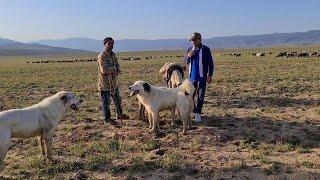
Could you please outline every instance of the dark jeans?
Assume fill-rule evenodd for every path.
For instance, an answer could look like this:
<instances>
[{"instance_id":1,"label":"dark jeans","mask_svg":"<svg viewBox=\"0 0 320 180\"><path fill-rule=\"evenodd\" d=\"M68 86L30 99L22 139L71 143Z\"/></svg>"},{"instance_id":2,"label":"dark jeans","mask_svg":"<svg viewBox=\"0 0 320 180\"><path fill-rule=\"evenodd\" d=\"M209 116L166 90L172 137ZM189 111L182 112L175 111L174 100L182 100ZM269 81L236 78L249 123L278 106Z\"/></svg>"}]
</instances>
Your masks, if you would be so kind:
<instances>
[{"instance_id":1,"label":"dark jeans","mask_svg":"<svg viewBox=\"0 0 320 180\"><path fill-rule=\"evenodd\" d=\"M117 88L114 95L112 93L111 95L109 91L101 91L102 108L104 116L104 120L106 121L110 120L111 116L110 107L110 96L112 97L115 107L117 115L118 116L122 115L121 100L119 89Z\"/></svg>"},{"instance_id":2,"label":"dark jeans","mask_svg":"<svg viewBox=\"0 0 320 180\"><path fill-rule=\"evenodd\" d=\"M193 83L196 89L196 91L194 95L193 96L194 100L197 95L197 101L196 99L194 108L193 112L195 113L197 113L201 114L202 109L204 101L205 94L206 88L206 79L202 79L198 81L194 81Z\"/></svg>"}]
</instances>

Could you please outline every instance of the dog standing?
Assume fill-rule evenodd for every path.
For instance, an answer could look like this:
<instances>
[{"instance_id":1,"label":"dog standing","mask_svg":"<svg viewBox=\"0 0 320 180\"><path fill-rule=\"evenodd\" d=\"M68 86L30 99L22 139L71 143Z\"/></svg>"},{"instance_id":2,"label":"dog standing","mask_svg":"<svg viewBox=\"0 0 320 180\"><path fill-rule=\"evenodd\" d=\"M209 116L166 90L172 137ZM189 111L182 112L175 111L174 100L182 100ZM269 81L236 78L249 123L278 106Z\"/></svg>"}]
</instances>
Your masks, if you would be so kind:
<instances>
[{"instance_id":1,"label":"dog standing","mask_svg":"<svg viewBox=\"0 0 320 180\"><path fill-rule=\"evenodd\" d=\"M179 87L175 88L159 87L153 86L148 83L144 81L137 81L129 88L131 92L130 91L130 96L137 95L139 101L146 109L148 113L149 117L149 126L150 132L154 132L158 123L159 119L159 112L166 110L171 110L172 122L173 123L175 116L175 109L177 108L183 123L183 129L182 133L185 134L187 129L191 127L190 114L193 109L193 100L192 96L194 93L195 89L193 85L189 80L185 80Z\"/></svg>"},{"instance_id":2,"label":"dog standing","mask_svg":"<svg viewBox=\"0 0 320 180\"><path fill-rule=\"evenodd\" d=\"M20 109L14 109L0 112L0 173L4 166L4 160L10 145L11 138L29 138L33 137L38 136L41 151L47 160L51 159L52 152L51 150L53 139L54 133L57 128L59 122L70 109L77 110L79 105L82 101L77 98L72 92L60 91L54 95L43 100L39 103L32 106Z\"/></svg>"},{"instance_id":3,"label":"dog standing","mask_svg":"<svg viewBox=\"0 0 320 180\"><path fill-rule=\"evenodd\" d=\"M165 63L163 67L160 69L158 73L162 74L168 88L175 88L179 86L183 81L184 76L184 72L186 68L186 67L177 62L172 62L174 63ZM147 121L147 119L145 111L145 107L140 103L139 104L139 119L145 121Z\"/></svg>"}]
</instances>

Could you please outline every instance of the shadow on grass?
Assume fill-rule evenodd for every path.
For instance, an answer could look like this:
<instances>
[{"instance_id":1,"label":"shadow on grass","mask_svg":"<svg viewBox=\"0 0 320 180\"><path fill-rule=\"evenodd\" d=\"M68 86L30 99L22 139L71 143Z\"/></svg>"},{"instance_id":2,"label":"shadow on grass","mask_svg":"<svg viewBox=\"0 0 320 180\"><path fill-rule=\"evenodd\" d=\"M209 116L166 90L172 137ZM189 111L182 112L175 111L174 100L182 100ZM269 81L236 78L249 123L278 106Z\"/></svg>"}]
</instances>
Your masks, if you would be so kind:
<instances>
[{"instance_id":1,"label":"shadow on grass","mask_svg":"<svg viewBox=\"0 0 320 180\"><path fill-rule=\"evenodd\" d=\"M314 99L297 99L286 97L267 97L257 96L255 97L248 97L243 99L239 99L230 97L231 100L227 99L220 99L216 102L205 101L205 103L207 103L214 107L221 106L225 108L235 108L233 107L244 108L253 109L260 108L264 108L268 107L272 108L289 107L315 107L320 105L320 100Z\"/></svg>"},{"instance_id":2,"label":"shadow on grass","mask_svg":"<svg viewBox=\"0 0 320 180\"><path fill-rule=\"evenodd\" d=\"M320 104L320 100L312 99L298 99L288 98L270 97L250 97L240 101L240 105L242 105L245 107L251 108L266 107L266 106L273 107L295 107L299 106L302 107L319 106Z\"/></svg>"},{"instance_id":3,"label":"shadow on grass","mask_svg":"<svg viewBox=\"0 0 320 180\"><path fill-rule=\"evenodd\" d=\"M220 142L226 142L236 140L245 140L249 142L270 143L274 144L279 141L283 143L287 143L296 146L302 146L306 147L315 148L320 147L320 127L316 125L311 123L289 122L284 121L280 120L271 119L267 117L259 116L261 117L244 117L222 116L216 116L212 115L203 117L203 122L200 124L209 127L216 127L219 135L220 135Z\"/></svg>"},{"instance_id":4,"label":"shadow on grass","mask_svg":"<svg viewBox=\"0 0 320 180\"><path fill-rule=\"evenodd\" d=\"M114 166L108 171L113 177L120 177L130 179L196 179L202 178L209 179L273 179L317 179L320 174L301 170L292 169L288 164L277 162L272 162L268 165L262 168L258 167L249 166L244 162L239 162L239 164L234 167L230 168L215 169L207 170L198 169L194 166L179 164L179 168L173 169L171 170L160 166L156 163L151 163L147 161L142 161L138 164Z\"/></svg>"}]
</instances>

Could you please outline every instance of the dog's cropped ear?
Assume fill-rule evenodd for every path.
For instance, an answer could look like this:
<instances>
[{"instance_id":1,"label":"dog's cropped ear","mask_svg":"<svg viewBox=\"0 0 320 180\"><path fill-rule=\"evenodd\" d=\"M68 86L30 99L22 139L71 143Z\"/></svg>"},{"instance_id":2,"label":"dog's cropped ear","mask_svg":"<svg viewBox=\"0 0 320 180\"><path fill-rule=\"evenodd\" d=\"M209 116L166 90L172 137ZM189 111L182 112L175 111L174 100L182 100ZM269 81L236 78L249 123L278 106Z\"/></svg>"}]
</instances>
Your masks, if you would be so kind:
<instances>
[{"instance_id":1,"label":"dog's cropped ear","mask_svg":"<svg viewBox=\"0 0 320 180\"><path fill-rule=\"evenodd\" d=\"M150 92L150 85L148 83L144 83L143 85L145 93L146 92Z\"/></svg>"},{"instance_id":2,"label":"dog's cropped ear","mask_svg":"<svg viewBox=\"0 0 320 180\"><path fill-rule=\"evenodd\" d=\"M67 93L63 93L65 94L60 95L59 99L60 97L60 101L61 99L64 103L65 104L68 102L69 98Z\"/></svg>"}]
</instances>

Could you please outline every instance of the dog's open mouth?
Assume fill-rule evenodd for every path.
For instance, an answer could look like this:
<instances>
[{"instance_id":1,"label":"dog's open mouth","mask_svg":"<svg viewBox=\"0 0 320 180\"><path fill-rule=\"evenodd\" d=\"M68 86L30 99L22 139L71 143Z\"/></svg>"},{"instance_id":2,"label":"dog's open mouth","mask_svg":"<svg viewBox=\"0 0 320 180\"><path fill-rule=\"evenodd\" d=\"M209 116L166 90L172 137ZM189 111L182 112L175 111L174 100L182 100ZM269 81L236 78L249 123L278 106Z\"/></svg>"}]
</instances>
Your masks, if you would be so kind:
<instances>
[{"instance_id":1,"label":"dog's open mouth","mask_svg":"<svg viewBox=\"0 0 320 180\"><path fill-rule=\"evenodd\" d=\"M74 110L78 110L78 109L77 105L73 104L72 103L71 108Z\"/></svg>"},{"instance_id":2,"label":"dog's open mouth","mask_svg":"<svg viewBox=\"0 0 320 180\"><path fill-rule=\"evenodd\" d=\"M139 93L139 90L135 90L130 92L130 97L131 97Z\"/></svg>"}]
</instances>

